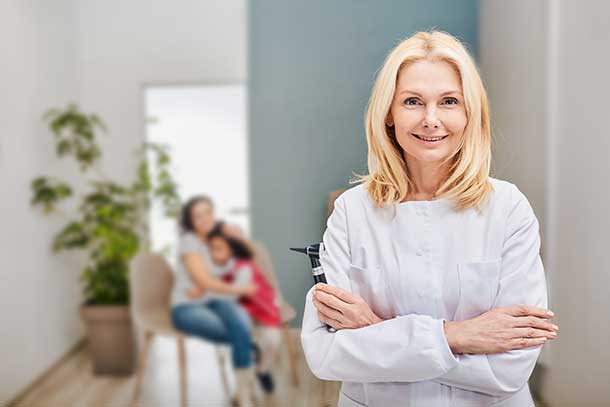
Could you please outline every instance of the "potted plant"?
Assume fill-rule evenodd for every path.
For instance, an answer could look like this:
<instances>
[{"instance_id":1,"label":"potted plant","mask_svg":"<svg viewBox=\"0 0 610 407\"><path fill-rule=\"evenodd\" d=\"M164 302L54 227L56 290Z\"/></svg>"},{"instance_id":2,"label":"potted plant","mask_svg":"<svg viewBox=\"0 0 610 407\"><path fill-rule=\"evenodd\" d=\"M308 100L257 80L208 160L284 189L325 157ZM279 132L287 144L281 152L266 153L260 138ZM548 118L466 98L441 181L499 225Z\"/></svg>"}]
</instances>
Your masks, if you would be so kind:
<instances>
[{"instance_id":1,"label":"potted plant","mask_svg":"<svg viewBox=\"0 0 610 407\"><path fill-rule=\"evenodd\" d=\"M57 157L71 157L75 159L81 172L88 177L88 190L78 198L77 212L67 214L57 204L73 195L73 188L55 177L43 176L35 178L31 183L32 196L31 204L42 209L44 214L58 214L65 218L66 224L55 236L52 245L53 251L72 250L85 250L88 259L81 273L84 292L84 302L80 309L80 314L87 326L89 344L95 374L129 374L133 372L135 355L133 333L129 310L128 263L139 250L150 250L147 221L149 209L157 201L163 208L167 216L176 217L180 202L176 185L169 172L170 157L166 147L145 142L135 153L138 164L134 180L130 185L114 181L105 176L99 164L102 153L96 139L99 132L106 132L106 127L98 115L82 113L75 104L71 104L65 109L51 109L44 116L54 137ZM153 158L154 165L149 170L148 157Z\"/></svg>"}]
</instances>

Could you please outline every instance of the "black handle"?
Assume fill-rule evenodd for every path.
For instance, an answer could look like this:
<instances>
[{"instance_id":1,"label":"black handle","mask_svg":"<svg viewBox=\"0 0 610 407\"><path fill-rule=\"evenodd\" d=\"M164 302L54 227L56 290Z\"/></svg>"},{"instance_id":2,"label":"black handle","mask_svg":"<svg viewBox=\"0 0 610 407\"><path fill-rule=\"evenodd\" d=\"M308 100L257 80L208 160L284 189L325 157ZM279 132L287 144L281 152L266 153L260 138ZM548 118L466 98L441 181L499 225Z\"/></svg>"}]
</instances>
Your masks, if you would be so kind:
<instances>
[{"instance_id":1,"label":"black handle","mask_svg":"<svg viewBox=\"0 0 610 407\"><path fill-rule=\"evenodd\" d=\"M327 281L324 274L322 273L323 274L315 275L314 276L314 280L316 284L318 283L322 283L327 284ZM327 323L326 326L326 330L331 333L335 333L337 330L329 325Z\"/></svg>"}]
</instances>

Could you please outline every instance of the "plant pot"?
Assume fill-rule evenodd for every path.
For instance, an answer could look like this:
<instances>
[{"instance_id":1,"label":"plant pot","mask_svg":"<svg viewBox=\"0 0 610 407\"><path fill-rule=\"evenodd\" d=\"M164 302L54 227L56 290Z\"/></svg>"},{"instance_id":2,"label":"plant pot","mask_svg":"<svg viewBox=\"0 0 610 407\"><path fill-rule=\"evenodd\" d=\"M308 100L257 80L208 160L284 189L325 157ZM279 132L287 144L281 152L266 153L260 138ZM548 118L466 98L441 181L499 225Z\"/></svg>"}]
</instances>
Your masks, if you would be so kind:
<instances>
[{"instance_id":1,"label":"plant pot","mask_svg":"<svg viewBox=\"0 0 610 407\"><path fill-rule=\"evenodd\" d=\"M134 372L135 359L134 338L129 307L118 305L83 305L80 309L80 314L87 327L89 352L92 358L94 374L113 375L130 375Z\"/></svg>"}]
</instances>

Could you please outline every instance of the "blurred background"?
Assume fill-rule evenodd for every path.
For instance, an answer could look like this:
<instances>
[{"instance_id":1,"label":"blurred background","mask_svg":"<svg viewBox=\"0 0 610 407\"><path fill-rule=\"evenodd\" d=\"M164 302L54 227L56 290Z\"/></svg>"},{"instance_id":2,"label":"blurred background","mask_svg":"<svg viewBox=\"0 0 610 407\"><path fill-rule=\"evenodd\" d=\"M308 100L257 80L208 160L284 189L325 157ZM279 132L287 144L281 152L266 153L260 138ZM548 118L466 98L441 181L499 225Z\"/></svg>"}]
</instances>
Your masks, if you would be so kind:
<instances>
[{"instance_id":1,"label":"blurred background","mask_svg":"<svg viewBox=\"0 0 610 407\"><path fill-rule=\"evenodd\" d=\"M181 1L6 0L0 3L0 131L0 278L0 405L82 406L169 405L224 405L228 399L220 368L211 344L188 337L184 364L173 337L160 335L152 342L141 377L139 396L134 396L142 334L131 324L125 298L109 300L123 325L122 365L109 375L96 366L92 332L104 342L106 316L87 316L83 286L93 278L82 273L90 254L85 250L60 250L80 245L78 224L58 238L70 218L84 214L80 196L91 192L91 180L138 186L143 179L142 162L148 163L155 196L139 214L138 239L122 242L123 261L143 247L163 254L174 267L177 233L171 207L197 193L209 194L216 202L217 216L241 227L248 236L266 246L283 300L295 313L284 317L282 351L275 370L278 405L336 405L338 384L322 382L309 374L298 340L305 293L313 282L307 260L287 248L321 240L333 192L347 188L353 173L366 173L366 146L362 117L376 73L389 49L417 30L441 29L461 38L475 57L490 97L494 143L493 176L516 183L529 199L540 222L543 260L549 281L550 303L560 327L559 339L546 346L530 383L542 406L610 406L610 271L607 256L610 225L608 98L610 91L610 4L604 1L396 0L376 1L185 0ZM93 131L100 149L84 149L79 161L57 158L83 148ZM64 126L78 137L62 146L53 132ZM89 200L127 195L105 184L94 187L107 192ZM145 142L165 146L138 157L133 154ZM82 171L91 157L98 157L94 171ZM91 318L103 321L93 328Z\"/></svg>"}]
</instances>

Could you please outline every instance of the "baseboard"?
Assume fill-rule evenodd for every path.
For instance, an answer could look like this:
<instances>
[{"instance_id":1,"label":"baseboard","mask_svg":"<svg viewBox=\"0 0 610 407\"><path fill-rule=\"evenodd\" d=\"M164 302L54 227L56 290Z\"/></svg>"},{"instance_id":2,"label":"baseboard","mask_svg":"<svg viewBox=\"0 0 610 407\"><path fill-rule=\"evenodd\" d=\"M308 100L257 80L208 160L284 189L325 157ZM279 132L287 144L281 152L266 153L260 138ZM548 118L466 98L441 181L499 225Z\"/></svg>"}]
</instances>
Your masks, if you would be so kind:
<instances>
[{"instance_id":1,"label":"baseboard","mask_svg":"<svg viewBox=\"0 0 610 407\"><path fill-rule=\"evenodd\" d=\"M75 342L58 360L53 363L39 375L28 385L25 388L18 392L14 398L8 402L7 406L17 406L23 399L26 395L42 383L47 376L77 353L79 351L86 345L86 337L82 337Z\"/></svg>"}]
</instances>

